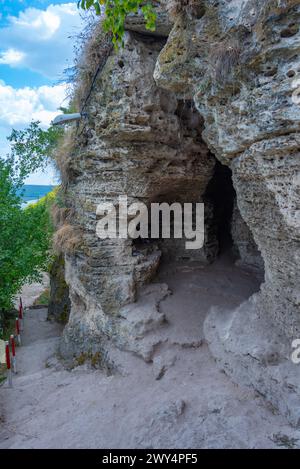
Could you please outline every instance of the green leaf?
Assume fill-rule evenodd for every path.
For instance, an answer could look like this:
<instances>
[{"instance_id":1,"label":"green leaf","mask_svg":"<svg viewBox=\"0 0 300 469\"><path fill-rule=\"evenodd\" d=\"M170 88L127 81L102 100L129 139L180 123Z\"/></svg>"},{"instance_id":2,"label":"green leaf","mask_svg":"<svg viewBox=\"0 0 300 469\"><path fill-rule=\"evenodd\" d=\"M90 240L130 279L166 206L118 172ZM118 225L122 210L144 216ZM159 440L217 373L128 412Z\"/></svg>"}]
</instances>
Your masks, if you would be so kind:
<instances>
[{"instance_id":1,"label":"green leaf","mask_svg":"<svg viewBox=\"0 0 300 469\"><path fill-rule=\"evenodd\" d=\"M101 9L99 3L95 3L94 6L96 14L96 15L100 16L98 15L101 15Z\"/></svg>"},{"instance_id":2,"label":"green leaf","mask_svg":"<svg viewBox=\"0 0 300 469\"><path fill-rule=\"evenodd\" d=\"M112 33L112 41L117 49L120 45L124 48L124 43L123 39L125 31L125 27L124 27L126 16L131 13L137 13L140 7L144 17L147 30L155 31L156 16L157 16L153 7L149 2L146 6L142 0L97 0L92 2L88 0L81 2L82 9L88 9L93 6L97 15L101 14L100 4L105 6L105 19L103 25L104 31Z\"/></svg>"}]
</instances>

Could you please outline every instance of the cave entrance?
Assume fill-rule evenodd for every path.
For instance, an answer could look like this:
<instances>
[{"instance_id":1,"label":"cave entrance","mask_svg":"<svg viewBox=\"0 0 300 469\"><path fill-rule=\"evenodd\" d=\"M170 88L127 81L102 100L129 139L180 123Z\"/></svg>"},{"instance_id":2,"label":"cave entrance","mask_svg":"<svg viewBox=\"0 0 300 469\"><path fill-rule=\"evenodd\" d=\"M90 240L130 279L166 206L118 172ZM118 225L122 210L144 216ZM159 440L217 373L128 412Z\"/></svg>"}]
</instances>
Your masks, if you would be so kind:
<instances>
[{"instance_id":1,"label":"cave entrance","mask_svg":"<svg viewBox=\"0 0 300 469\"><path fill-rule=\"evenodd\" d=\"M205 210L205 239L203 248L199 250L189 250L185 248L187 239L175 239L173 236L174 212L170 214L171 227L170 229L171 235L170 239L164 239L161 237L156 240L138 238L132 242L133 248L133 255L138 255L144 252L148 253L152 251L152 246L157 246L162 252L162 263L195 262L205 265L213 263L216 259L225 253L230 254L231 261L233 262L237 256L238 251L236 247L232 234L233 213L236 208L236 193L233 186L231 169L216 160L212 176L209 181L203 194L198 193L198 197L191 200L183 200L183 202L204 202ZM155 197L154 202L159 203L166 202L170 204L180 200L180 190L176 191L170 191ZM162 230L160 225L160 236Z\"/></svg>"},{"instance_id":2,"label":"cave entrance","mask_svg":"<svg viewBox=\"0 0 300 469\"><path fill-rule=\"evenodd\" d=\"M163 267L169 264L192 263L201 266L207 266L222 258L228 264L235 265L244 269L254 271L263 277L264 271L264 263L250 230L240 213L237 203L236 193L233 185L231 169L216 160L213 172L202 196L198 194L192 201L204 202L205 210L205 239L203 249L186 249L186 237L174 239L173 233L174 213L170 213L171 228L170 226L171 237L167 239L161 237L157 239L137 239L132 241L132 256L143 256L145 260L151 256L157 263L157 256L152 256L153 252L160 250L161 256L159 268ZM154 202L172 204L180 194L179 190L165 193L155 197ZM152 268L152 273L155 274L156 268ZM191 201L186 199L182 202Z\"/></svg>"},{"instance_id":3,"label":"cave entrance","mask_svg":"<svg viewBox=\"0 0 300 469\"><path fill-rule=\"evenodd\" d=\"M145 240L141 239L133 240L132 247L133 256L138 256L135 273L136 282L141 287L137 293L137 301L140 302L139 311L145 311L144 304L154 302L154 318L160 320L163 314L165 328L158 333L163 337L160 347L155 350L162 362L168 362L172 347L177 352L179 346L190 351L202 347L205 342L205 320L212 311L233 311L260 288L262 278L257 274L260 270L260 256L250 230L239 212L236 194L233 184L231 169L220 162L209 152L208 157L198 171L188 179L178 171L178 182L174 178L149 200L149 206L151 202L173 204L174 202L187 203L204 202L205 225L204 229L205 239L204 246L200 249L186 249L186 238L163 237L160 229L160 238ZM151 288L144 287L146 283L152 283ZM170 217L170 225L174 224L174 218ZM153 338L157 342L157 337L154 332ZM169 294L165 295L167 285Z\"/></svg>"},{"instance_id":4,"label":"cave entrance","mask_svg":"<svg viewBox=\"0 0 300 469\"><path fill-rule=\"evenodd\" d=\"M160 303L159 310L163 314L168 325L166 332L168 343L180 345L185 349L193 349L202 347L205 341L204 324L207 317L213 310L224 311L233 311L253 294L259 290L262 278L256 273L260 272L260 256L250 231L238 209L235 190L233 186L232 173L230 168L216 160L212 175L200 200L204 202L205 208L205 242L203 248L199 250L185 250L182 243L176 243L177 240L162 240L159 246L162 252L162 256L155 282L167 284L171 294ZM162 346L160 353L164 353Z\"/></svg>"}]
</instances>

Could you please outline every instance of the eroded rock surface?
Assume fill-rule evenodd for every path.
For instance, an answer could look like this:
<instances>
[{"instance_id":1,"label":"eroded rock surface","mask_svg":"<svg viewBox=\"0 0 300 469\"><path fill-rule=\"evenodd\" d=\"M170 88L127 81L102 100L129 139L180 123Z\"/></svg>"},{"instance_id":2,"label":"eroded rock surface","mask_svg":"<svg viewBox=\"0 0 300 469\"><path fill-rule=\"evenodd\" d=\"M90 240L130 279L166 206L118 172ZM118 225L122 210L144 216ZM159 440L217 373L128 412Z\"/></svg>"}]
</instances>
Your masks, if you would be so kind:
<instances>
[{"instance_id":1,"label":"eroded rock surface","mask_svg":"<svg viewBox=\"0 0 300 469\"><path fill-rule=\"evenodd\" d=\"M65 281L64 257L61 253L60 255L56 256L51 267L50 274L50 298L48 308L48 319L53 320L65 324L68 320L69 315L71 306L70 303L69 292L69 288Z\"/></svg>"},{"instance_id":2,"label":"eroded rock surface","mask_svg":"<svg viewBox=\"0 0 300 469\"><path fill-rule=\"evenodd\" d=\"M180 259L190 254L185 250L185 240L168 240L146 243L129 239L112 239L100 240L96 233L96 225L99 218L96 214L98 204L108 201L118 206L119 196L127 195L129 205L136 202L183 202L200 201L213 172L215 159L201 138L203 122L191 101L178 100L173 92L162 90L154 83L153 74L158 55L165 43L165 38L127 31L124 50L112 52L96 81L86 111L89 116L78 131L75 151L71 158L74 177L69 183L67 196L82 232L82 247L77 253L66 255L66 280L69 285L72 308L70 319L64 335L65 339L64 350L97 349L112 337L120 347L129 342L123 337L129 323L133 334L135 327L121 309L136 300L138 288L151 280L156 272L162 254ZM204 248L193 252L194 259L206 264L215 258L217 251L217 239L212 232ZM206 209L206 229L209 230L213 209L208 205ZM141 307L140 314L145 310L145 323L150 312ZM152 306L154 317L156 306L154 302Z\"/></svg>"},{"instance_id":3,"label":"eroded rock surface","mask_svg":"<svg viewBox=\"0 0 300 469\"><path fill-rule=\"evenodd\" d=\"M116 203L119 195L127 194L128 202L179 201L201 201L214 171L215 157L230 168L237 197L232 234L242 262L257 267L262 264L258 252L262 255L265 272L265 280L259 293L237 310L225 314L212 312L206 320L206 338L219 363L235 380L253 386L286 415L294 425L300 423L296 409L300 406L300 397L297 370L289 361L290 341L300 335L299 209L300 123L299 90L300 9L299 0L238 1L170 1L173 25L168 37L170 22L165 14L159 17L159 34L151 34L143 29L143 23L139 17L128 18L124 50L111 53L96 80L87 105L87 119L78 129L75 149L71 157L72 174L67 193L83 235L82 247L75 254L66 254L66 280L70 287L72 310L64 336L63 351L70 354L86 349L105 354L111 343L140 355L147 361L152 359L156 343L149 332L166 326L158 303L165 298L165 285L159 285L150 306L147 302L147 290L139 288L153 279L161 259L182 259L184 252L182 243L156 241L146 244L124 239L100 241L96 235L96 208L101 201ZM193 253L194 259L204 265L214 260L218 251L218 241L212 224L214 207L206 203L206 242L203 249ZM281 344L276 353L276 370L268 358L274 354L274 343ZM164 373L164 363L156 362L156 378ZM244 353L241 345L244 341L250 353ZM273 378L278 370L279 379Z\"/></svg>"},{"instance_id":4,"label":"eroded rock surface","mask_svg":"<svg viewBox=\"0 0 300 469\"><path fill-rule=\"evenodd\" d=\"M298 0L279 2L270 0L265 2L256 1L202 2L205 7L203 17L197 18L181 13L158 60L154 76L158 84L181 95L193 97L197 108L205 120L204 138L217 157L231 166L238 205L243 218L249 226L264 260L266 272L266 280L263 290L263 303L271 316L286 333L293 337L299 333L299 238L300 219L299 204L299 135L300 107L294 98L296 89L295 78L299 72L299 26L300 7Z\"/></svg>"},{"instance_id":5,"label":"eroded rock surface","mask_svg":"<svg viewBox=\"0 0 300 469\"><path fill-rule=\"evenodd\" d=\"M291 340L299 336L300 321L299 288L300 282L299 259L300 208L299 203L299 133L300 110L298 97L300 33L299 29L300 7L298 0L276 1L237 1L217 2L208 0L201 2L204 8L200 18L189 14L187 10L182 10L159 57L154 74L157 83L180 96L184 95L194 99L195 105L205 120L204 138L215 155L232 169L234 186L237 194L237 204L243 218L249 227L264 261L265 269L265 281L255 302L258 316L265 315L267 321L257 323L257 328L265 327L264 336L269 348L279 334L279 343L285 342L287 363ZM233 318L225 334L210 333L212 348L224 365L235 339L239 341L237 331L248 341L248 323L253 312L253 303L249 304L248 312ZM291 378L296 369L291 366L286 368L285 383L269 379L267 385L261 385L260 379L250 379L257 389L267 387L266 396L272 400L281 385L286 388L287 374ZM241 363L251 370L253 363L240 351L239 371L229 371L238 381L242 374ZM295 398L299 406L299 389L291 396L285 396L286 400ZM264 373L265 364L258 357L260 374ZM272 340L268 332L268 322L274 326ZM253 347L261 348L259 341L255 342L255 334L252 334ZM244 327L235 328L235 320L243 323ZM221 351L218 343L226 344Z\"/></svg>"},{"instance_id":6,"label":"eroded rock surface","mask_svg":"<svg viewBox=\"0 0 300 469\"><path fill-rule=\"evenodd\" d=\"M264 263L261 255L253 238L253 236L248 226L243 219L238 208L237 204L235 199L234 203L231 222L231 233L236 253L238 257L236 261L236 265L257 271L263 275L264 269Z\"/></svg>"}]
</instances>

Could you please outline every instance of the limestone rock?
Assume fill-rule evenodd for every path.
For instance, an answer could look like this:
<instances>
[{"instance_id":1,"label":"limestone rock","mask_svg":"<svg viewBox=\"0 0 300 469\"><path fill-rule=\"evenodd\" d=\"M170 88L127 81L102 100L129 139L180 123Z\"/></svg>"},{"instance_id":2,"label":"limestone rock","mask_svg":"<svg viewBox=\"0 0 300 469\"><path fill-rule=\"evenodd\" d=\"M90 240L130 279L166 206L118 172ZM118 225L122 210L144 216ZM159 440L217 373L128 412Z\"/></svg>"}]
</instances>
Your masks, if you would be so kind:
<instances>
[{"instance_id":1,"label":"limestone rock","mask_svg":"<svg viewBox=\"0 0 300 469\"><path fill-rule=\"evenodd\" d=\"M221 367L240 385L254 386L275 408L280 410L294 426L299 427L300 423L300 390L299 386L300 378L300 368L291 361L291 355L292 351L291 344L282 333L278 332L277 328L269 322L267 317L260 310L257 304L257 297L253 296L250 300L244 303L236 311L229 311L213 310L206 320L204 325L206 338L213 353Z\"/></svg>"},{"instance_id":2,"label":"limestone rock","mask_svg":"<svg viewBox=\"0 0 300 469\"><path fill-rule=\"evenodd\" d=\"M255 314L267 318L264 322L254 322L253 329L269 338L269 326L273 326L274 337L283 333L285 344L300 336L300 317L299 296L300 274L299 267L300 247L299 174L300 169L299 146L300 109L298 96L299 92L300 10L299 0L276 1L272 0L262 2L253 0L217 2L205 0L203 16L190 18L184 11L179 14L165 46L159 56L155 69L154 76L158 85L181 96L187 96L194 99L196 107L205 120L204 139L218 159L231 167L239 211L250 230L263 259L265 267L265 281L255 302ZM234 363L241 372L243 366L253 368L241 350L237 351L234 346L235 334L234 323L239 320L239 315L233 315L226 336L218 336L224 351L216 353L219 358L224 353L222 364L228 359L227 371L238 380L238 372L234 372ZM257 375L249 374L248 382L279 404L280 380L276 382L265 371L263 363L259 357L255 367ZM245 318L244 327L240 329L240 341L248 341L248 324ZM290 411L292 420L299 421L295 407ZM216 342L212 338L214 331L211 325L210 343ZM294 369L285 361L286 369ZM268 346L272 352L272 343L268 341ZM295 377L298 371L294 368Z\"/></svg>"},{"instance_id":3,"label":"limestone rock","mask_svg":"<svg viewBox=\"0 0 300 469\"><path fill-rule=\"evenodd\" d=\"M161 344L153 331L166 325L154 298L148 303L143 296L144 286L153 279L160 262L168 258L183 259L186 254L183 244L159 239L148 245L139 240L121 239L100 240L96 235L96 208L101 201L117 203L118 195L127 194L129 203L143 201L148 205L155 201L201 202L214 171L216 159L230 167L237 198L233 221L232 233L243 263L257 266L261 264L256 249L261 253L266 277L259 293L236 312L229 312L222 325L213 311L207 320L207 340L220 365L236 380L255 387L296 425L299 421L299 373L288 360L288 344L300 335L300 273L299 138L300 118L299 94L300 10L299 0L198 1L198 8L191 8L195 2L173 0L174 24L168 38L146 32L140 15L128 18L124 49L110 54L97 77L86 104L87 117L78 127L74 150L70 158L72 176L68 182L67 197L83 236L82 248L75 253L66 253L66 280L70 288L71 314L64 335L63 350L72 354L85 349L107 353L112 342L121 350L127 349L149 361L153 360L153 350ZM217 256L218 244L213 225L213 207L208 202L206 210L206 240L204 248L188 255L205 265ZM158 30L164 36L170 26L163 13L159 17Z\"/></svg>"},{"instance_id":4,"label":"limestone rock","mask_svg":"<svg viewBox=\"0 0 300 469\"><path fill-rule=\"evenodd\" d=\"M154 10L157 16L156 21L156 26L154 31L150 31L146 29L145 24L145 20L140 10L137 14L132 14L128 15L125 21L125 26L126 30L133 31L140 33L151 35L167 37L172 29L172 23L165 8L164 9L167 0L162 1L152 1L151 3L153 4Z\"/></svg>"},{"instance_id":5,"label":"limestone rock","mask_svg":"<svg viewBox=\"0 0 300 469\"><path fill-rule=\"evenodd\" d=\"M52 320L53 319L57 321L65 324L68 320L69 315L71 306L70 301L69 294L69 290L68 286L65 281L64 259L63 255L58 255L54 260L51 268L50 275L50 298L48 308L48 319Z\"/></svg>"},{"instance_id":6,"label":"limestone rock","mask_svg":"<svg viewBox=\"0 0 300 469\"><path fill-rule=\"evenodd\" d=\"M167 352L161 355L155 356L153 360L153 372L156 380L161 380L169 368L173 366L175 363L177 358L176 353L175 355L173 351L167 351Z\"/></svg>"},{"instance_id":7,"label":"limestone rock","mask_svg":"<svg viewBox=\"0 0 300 469\"><path fill-rule=\"evenodd\" d=\"M119 314L123 307L137 300L138 288L152 279L158 267L162 251L165 257L168 253L168 240L160 240L146 244L141 241L134 242L130 239L98 239L96 232L97 218L96 209L101 202L110 202L117 206L119 195L127 195L129 205L134 202L143 202L148 205L154 201L200 202L216 161L201 138L201 120L191 102L178 101L174 93L161 90L154 82L153 73L157 57L165 42L161 37L130 32L126 32L125 47L118 52L112 51L96 80L86 110L88 116L78 131L71 159L75 174L68 186L67 197L82 234L82 248L75 253L66 255L66 280L70 287L71 309L70 321L64 333L64 350L70 347L72 355L74 349L72 342L74 338L78 349L80 340L83 346L95 348L106 341L103 337L111 337L118 346L124 341L119 326ZM198 251L199 259L204 263L211 261L216 254L215 245L211 242ZM176 247L176 256L186 255L183 239Z\"/></svg>"},{"instance_id":8,"label":"limestone rock","mask_svg":"<svg viewBox=\"0 0 300 469\"><path fill-rule=\"evenodd\" d=\"M251 232L247 225L243 219L237 206L236 199L235 201L232 214L231 227L231 233L235 249L237 251L238 259L235 264L242 267L264 273L264 263L260 253L254 240Z\"/></svg>"}]
</instances>

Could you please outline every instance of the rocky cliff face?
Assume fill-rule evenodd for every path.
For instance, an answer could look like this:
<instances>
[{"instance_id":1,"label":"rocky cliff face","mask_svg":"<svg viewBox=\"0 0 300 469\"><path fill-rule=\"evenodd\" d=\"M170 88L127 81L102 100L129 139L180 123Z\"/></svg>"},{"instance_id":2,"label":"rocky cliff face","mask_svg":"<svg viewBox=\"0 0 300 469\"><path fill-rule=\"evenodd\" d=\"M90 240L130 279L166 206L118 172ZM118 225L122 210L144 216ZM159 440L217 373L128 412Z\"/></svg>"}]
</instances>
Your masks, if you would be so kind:
<instances>
[{"instance_id":1,"label":"rocky cliff face","mask_svg":"<svg viewBox=\"0 0 300 469\"><path fill-rule=\"evenodd\" d=\"M289 346L283 347L284 337L291 339L299 336L300 315L299 302L299 227L299 125L300 111L297 93L299 70L299 22L300 8L299 1L252 1L240 2L235 0L226 2L204 1L200 18L189 14L187 8L181 11L165 46L158 59L154 76L158 84L183 96L193 97L196 107L205 120L204 138L215 155L232 169L238 207L252 233L264 260L265 268L265 281L261 288L261 293L251 300L251 306L232 315L229 329L227 324L219 328L219 335L212 330L216 317L208 319L208 338L215 353L223 365L229 357L232 361L227 370L239 381L252 382L265 394L274 396L277 391L271 383L271 378L281 386L286 387L296 369L288 371ZM282 334L277 342L285 349L277 350L276 359L269 349L269 360L273 355L273 370L266 366L268 351L267 340L276 342L279 329ZM297 392L291 383L292 397L277 396L274 400L280 408L280 399L286 399L290 404ZM289 409L283 409L298 421L298 411ZM259 362L264 371L256 369L255 360ZM272 323L272 337L267 331ZM245 375L245 368L251 371ZM261 336L258 330L265 331Z\"/></svg>"},{"instance_id":2,"label":"rocky cliff face","mask_svg":"<svg viewBox=\"0 0 300 469\"><path fill-rule=\"evenodd\" d=\"M295 78L299 72L299 1L278 1L221 2L209 1L203 2L203 16L196 18L182 11L158 60L154 76L158 84L183 96L193 97L197 108L205 120L204 138L216 156L232 168L239 210L251 230L264 259L266 271L266 281L263 288L263 304L276 322L293 337L299 333L299 270L297 266L299 257L299 166L298 139L300 108L294 97L296 88Z\"/></svg>"},{"instance_id":3,"label":"rocky cliff face","mask_svg":"<svg viewBox=\"0 0 300 469\"><path fill-rule=\"evenodd\" d=\"M226 319L215 311L206 320L206 336L213 352L223 368L237 381L253 385L286 414L296 425L300 422L299 409L300 398L298 368L289 361L290 341L300 335L299 208L299 132L300 112L298 93L300 34L299 30L300 6L298 0L258 0L217 2L213 0L165 2L173 14L173 30L165 14L159 17L159 35L146 34L139 16L128 19L125 48L117 53L112 52L98 76L87 107L88 118L77 133L76 147L72 155L73 178L68 185L68 195L83 233L83 248L75 254L66 254L66 279L69 285L72 308L70 319L64 335L64 350L73 352L90 346L92 350L105 349L112 338L119 347L142 351L133 347L134 335L142 334L136 323L140 321L129 305L137 299L138 288L153 278L159 264L162 252L173 259L182 257L182 245L158 241L149 245L135 245L129 240L108 240L100 242L96 235L96 206L104 200L115 203L118 195L127 194L130 202L141 201L201 201L213 174L216 158L231 169L237 200L232 219L232 235L242 263L261 267L260 250L265 268L265 279L260 292L236 311L227 312ZM196 258L204 264L215 259L218 249L217 233L214 227L214 209L208 201L206 216L206 243ZM147 309L148 325L160 325L161 319L157 308L152 312ZM156 306L167 291L162 285L155 300Z\"/></svg>"},{"instance_id":4,"label":"rocky cliff face","mask_svg":"<svg viewBox=\"0 0 300 469\"><path fill-rule=\"evenodd\" d=\"M103 332L110 337L115 336L118 343L120 334L118 315L122 307L135 301L138 287L150 281L156 272L162 253L177 259L186 254L182 240L160 241L145 244L127 239L109 239L100 241L96 234L96 210L99 203L110 202L117 206L119 196L127 195L129 205L136 202L183 202L200 201L213 172L215 159L201 137L203 122L191 101L178 100L175 94L158 88L153 78L153 74L157 58L166 41L162 36L146 36L143 32L127 31L124 49L117 53L111 53L93 88L92 97L86 109L88 117L78 133L76 149L72 157L72 167L76 176L68 185L68 197L83 234L82 249L75 254L66 256L66 279L69 285L72 304L72 313L65 334L66 343L77 343L82 334L89 336L91 344L103 342ZM204 248L193 254L200 262L207 263L216 256L217 242L213 231ZM212 215L209 204L207 204L206 217L206 230L210 230Z\"/></svg>"}]
</instances>

